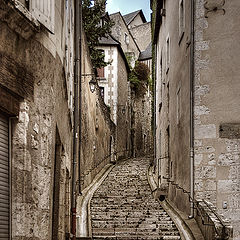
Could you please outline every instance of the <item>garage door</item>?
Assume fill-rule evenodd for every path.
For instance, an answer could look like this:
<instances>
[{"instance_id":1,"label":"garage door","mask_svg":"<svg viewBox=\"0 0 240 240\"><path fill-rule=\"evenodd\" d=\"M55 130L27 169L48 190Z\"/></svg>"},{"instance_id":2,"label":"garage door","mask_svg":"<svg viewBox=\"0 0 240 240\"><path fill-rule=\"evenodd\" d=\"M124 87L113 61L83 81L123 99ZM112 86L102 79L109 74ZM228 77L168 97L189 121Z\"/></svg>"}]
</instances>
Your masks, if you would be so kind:
<instances>
[{"instance_id":1,"label":"garage door","mask_svg":"<svg viewBox=\"0 0 240 240\"><path fill-rule=\"evenodd\" d=\"M9 129L8 118L1 114L1 111L0 113L0 240L8 240L9 238L9 226L10 222L9 209L10 204L9 187L9 139Z\"/></svg>"}]
</instances>

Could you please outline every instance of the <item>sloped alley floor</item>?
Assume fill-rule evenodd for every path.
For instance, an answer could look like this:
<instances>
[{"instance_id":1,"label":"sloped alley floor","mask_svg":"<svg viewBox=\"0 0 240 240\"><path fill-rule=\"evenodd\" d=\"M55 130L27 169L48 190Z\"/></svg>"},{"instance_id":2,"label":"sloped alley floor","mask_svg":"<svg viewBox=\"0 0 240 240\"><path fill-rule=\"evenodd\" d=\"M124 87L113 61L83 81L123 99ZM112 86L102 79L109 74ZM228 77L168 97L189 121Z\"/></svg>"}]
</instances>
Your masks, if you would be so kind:
<instances>
[{"instance_id":1,"label":"sloped alley floor","mask_svg":"<svg viewBox=\"0 0 240 240\"><path fill-rule=\"evenodd\" d=\"M134 158L118 163L109 174L102 184L94 194L91 203L91 218L93 239L119 239L123 240L140 239L159 239L170 240L181 239L178 231L175 225L164 209L161 207L160 203L153 198L150 187L147 180L147 169L149 165L150 159L146 158Z\"/></svg>"}]
</instances>

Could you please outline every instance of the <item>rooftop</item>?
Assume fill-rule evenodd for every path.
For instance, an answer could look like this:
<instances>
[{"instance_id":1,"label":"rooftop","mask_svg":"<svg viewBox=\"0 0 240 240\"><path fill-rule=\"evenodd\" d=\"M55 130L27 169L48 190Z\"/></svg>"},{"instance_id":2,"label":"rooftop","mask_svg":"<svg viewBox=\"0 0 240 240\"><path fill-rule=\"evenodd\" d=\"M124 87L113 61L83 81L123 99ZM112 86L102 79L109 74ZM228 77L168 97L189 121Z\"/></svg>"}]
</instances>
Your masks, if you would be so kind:
<instances>
[{"instance_id":1,"label":"rooftop","mask_svg":"<svg viewBox=\"0 0 240 240\"><path fill-rule=\"evenodd\" d=\"M129 25L134 19L139 13L144 23L146 22L145 16L144 15L142 11L143 10L137 10L137 11L124 15L123 17L127 25Z\"/></svg>"}]
</instances>

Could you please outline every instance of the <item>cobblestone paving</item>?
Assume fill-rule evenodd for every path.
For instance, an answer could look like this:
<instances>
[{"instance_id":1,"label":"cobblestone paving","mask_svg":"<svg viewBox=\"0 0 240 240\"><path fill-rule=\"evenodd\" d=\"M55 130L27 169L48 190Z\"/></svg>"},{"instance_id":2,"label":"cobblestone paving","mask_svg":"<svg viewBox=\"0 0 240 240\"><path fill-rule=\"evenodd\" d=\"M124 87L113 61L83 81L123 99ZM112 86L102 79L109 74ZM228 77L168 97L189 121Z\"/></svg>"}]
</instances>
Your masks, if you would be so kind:
<instances>
[{"instance_id":1,"label":"cobblestone paving","mask_svg":"<svg viewBox=\"0 0 240 240\"><path fill-rule=\"evenodd\" d=\"M135 158L118 163L114 169L110 173L96 192L95 192L91 202L91 211L93 239L117 239L122 240L145 239L173 240L177 239L181 239L178 231L175 225L168 215L157 201L152 196L150 188L147 179L147 170L150 160L147 158Z\"/></svg>"}]
</instances>

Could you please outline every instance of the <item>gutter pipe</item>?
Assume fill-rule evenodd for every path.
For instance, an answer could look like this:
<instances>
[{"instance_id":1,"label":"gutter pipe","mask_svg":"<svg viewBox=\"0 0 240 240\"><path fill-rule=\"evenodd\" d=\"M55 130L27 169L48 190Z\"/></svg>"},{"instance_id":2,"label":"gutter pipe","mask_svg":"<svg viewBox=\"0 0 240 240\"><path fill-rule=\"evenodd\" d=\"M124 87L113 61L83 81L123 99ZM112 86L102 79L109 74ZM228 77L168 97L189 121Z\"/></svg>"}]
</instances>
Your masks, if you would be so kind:
<instances>
[{"instance_id":1,"label":"gutter pipe","mask_svg":"<svg viewBox=\"0 0 240 240\"><path fill-rule=\"evenodd\" d=\"M80 76L79 85L79 110L80 108L79 115L79 144L78 163L78 179L79 187L78 191L79 195L83 194L81 192L81 149L82 131L82 80L82 64L81 66L82 58L82 0L80 0L79 3L80 6L79 11L79 16L80 20L79 25L79 30L80 34L79 39L79 60L80 58L79 71Z\"/></svg>"},{"instance_id":2,"label":"gutter pipe","mask_svg":"<svg viewBox=\"0 0 240 240\"><path fill-rule=\"evenodd\" d=\"M190 214L189 219L194 218L194 69L195 65L194 58L194 51L195 45L194 40L194 15L195 11L194 6L195 1L191 0L191 36L190 57Z\"/></svg>"},{"instance_id":3,"label":"gutter pipe","mask_svg":"<svg viewBox=\"0 0 240 240\"><path fill-rule=\"evenodd\" d=\"M153 72L154 76L154 124L153 122L154 126L154 166L155 168L157 163L158 165L156 158L156 93L157 95L156 86L156 64L157 60L156 62L157 55L156 50L157 48L155 43L154 45L154 57L155 61L154 74Z\"/></svg>"},{"instance_id":4,"label":"gutter pipe","mask_svg":"<svg viewBox=\"0 0 240 240\"><path fill-rule=\"evenodd\" d=\"M80 64L81 66L80 57L80 51L79 47L80 47L79 41L80 35L80 30L79 26L80 22L80 4L79 4L81 0L75 0L74 3L74 8L75 12L74 17L74 27L75 25L74 32L74 42L75 56L74 77L74 104L73 137L73 152L72 173L72 186L71 207L71 219L72 223L71 226L72 240L76 240L76 175L77 159L77 155L78 131L79 117L78 119L79 113L79 106L78 101L79 103L79 97L78 95L79 91L78 87L80 78Z\"/></svg>"}]
</instances>

